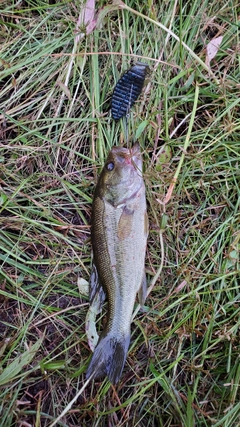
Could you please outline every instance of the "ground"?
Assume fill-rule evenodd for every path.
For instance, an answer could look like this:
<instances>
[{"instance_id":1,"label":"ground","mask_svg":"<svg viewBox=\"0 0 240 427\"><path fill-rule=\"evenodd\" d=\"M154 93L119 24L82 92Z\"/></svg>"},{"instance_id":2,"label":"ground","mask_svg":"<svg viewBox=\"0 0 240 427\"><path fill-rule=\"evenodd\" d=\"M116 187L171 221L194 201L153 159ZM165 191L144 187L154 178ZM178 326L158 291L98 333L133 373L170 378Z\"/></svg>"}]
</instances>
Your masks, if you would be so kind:
<instances>
[{"instance_id":1,"label":"ground","mask_svg":"<svg viewBox=\"0 0 240 427\"><path fill-rule=\"evenodd\" d=\"M235 427L240 426L239 259L239 209L240 99L239 24L240 9L237 1L155 1L97 2L92 15L89 1L86 8L81 1L29 0L16 1L2 0L0 15L0 241L0 425L4 427L88 426ZM91 270L90 224L92 196L99 173L110 148L126 142L125 122L113 122L110 113L111 93L118 79L136 60L149 64L150 72L141 95L131 110L129 120L129 144L138 139L143 153L150 230L146 260L146 270L149 286L155 283L144 305L134 318L129 352L122 378L114 387L107 380L86 384L85 374L91 355L85 332L85 320L89 302L78 286L80 278L88 280ZM98 325L100 331L106 319L107 304Z\"/></svg>"}]
</instances>

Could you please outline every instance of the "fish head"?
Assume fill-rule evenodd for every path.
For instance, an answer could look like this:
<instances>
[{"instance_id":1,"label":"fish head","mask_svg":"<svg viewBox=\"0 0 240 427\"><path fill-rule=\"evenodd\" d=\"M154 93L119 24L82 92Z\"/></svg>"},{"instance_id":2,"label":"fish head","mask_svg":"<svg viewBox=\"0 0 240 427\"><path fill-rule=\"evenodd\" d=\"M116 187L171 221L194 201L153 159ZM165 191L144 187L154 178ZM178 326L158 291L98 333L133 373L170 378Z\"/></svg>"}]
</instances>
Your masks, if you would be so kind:
<instances>
[{"instance_id":1,"label":"fish head","mask_svg":"<svg viewBox=\"0 0 240 427\"><path fill-rule=\"evenodd\" d=\"M142 171L142 158L139 144L135 143L132 148L113 147L108 156L107 160L100 176L97 190L105 200L114 206L118 206L124 203L130 198L134 197L143 184Z\"/></svg>"}]
</instances>

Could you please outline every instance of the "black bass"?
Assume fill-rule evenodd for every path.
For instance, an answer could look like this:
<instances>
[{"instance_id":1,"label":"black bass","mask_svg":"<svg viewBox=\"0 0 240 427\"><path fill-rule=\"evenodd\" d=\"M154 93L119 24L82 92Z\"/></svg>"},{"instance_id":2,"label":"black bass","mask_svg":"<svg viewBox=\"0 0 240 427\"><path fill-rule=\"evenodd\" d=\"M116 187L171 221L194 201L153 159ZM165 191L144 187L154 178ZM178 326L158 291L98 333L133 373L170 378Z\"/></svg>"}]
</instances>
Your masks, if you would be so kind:
<instances>
[{"instance_id":1,"label":"black bass","mask_svg":"<svg viewBox=\"0 0 240 427\"><path fill-rule=\"evenodd\" d=\"M100 176L94 194L92 212L92 225L91 236L93 251L93 268L90 283L90 302L92 303L97 293L106 294L108 302L108 318L106 326L99 339L87 371L87 379L91 376L96 379L106 375L113 384L117 383L121 375L125 362L130 342L130 328L132 314L137 293L140 304L144 303L147 291L145 269L145 258L148 230L148 221L146 207L145 187L142 175L142 158L139 145L137 142L131 149L116 147L112 148Z\"/></svg>"}]
</instances>

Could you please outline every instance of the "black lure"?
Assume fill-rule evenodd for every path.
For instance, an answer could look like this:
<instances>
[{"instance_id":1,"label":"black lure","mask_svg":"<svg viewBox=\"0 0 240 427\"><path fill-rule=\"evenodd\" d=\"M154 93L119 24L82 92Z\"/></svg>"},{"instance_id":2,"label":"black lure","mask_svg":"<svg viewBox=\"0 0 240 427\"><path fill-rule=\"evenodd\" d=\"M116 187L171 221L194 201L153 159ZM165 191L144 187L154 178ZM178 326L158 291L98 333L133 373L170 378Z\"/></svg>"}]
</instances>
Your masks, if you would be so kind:
<instances>
[{"instance_id":1,"label":"black lure","mask_svg":"<svg viewBox=\"0 0 240 427\"><path fill-rule=\"evenodd\" d=\"M129 113L130 108L131 108L139 96L142 90L146 76L149 72L149 65L139 62L138 62L124 73L117 83L114 89L112 97L111 110L113 120L118 120Z\"/></svg>"}]
</instances>

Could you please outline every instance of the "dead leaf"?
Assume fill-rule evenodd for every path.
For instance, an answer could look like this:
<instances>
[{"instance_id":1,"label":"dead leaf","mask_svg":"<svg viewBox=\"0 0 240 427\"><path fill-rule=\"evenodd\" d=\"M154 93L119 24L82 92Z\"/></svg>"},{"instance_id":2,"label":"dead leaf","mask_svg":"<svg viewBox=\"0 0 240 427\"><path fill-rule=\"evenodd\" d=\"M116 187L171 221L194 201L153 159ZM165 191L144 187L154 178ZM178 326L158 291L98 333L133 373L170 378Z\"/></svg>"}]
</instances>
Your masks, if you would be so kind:
<instances>
[{"instance_id":1,"label":"dead leaf","mask_svg":"<svg viewBox=\"0 0 240 427\"><path fill-rule=\"evenodd\" d=\"M57 84L63 91L69 100L71 101L71 94L69 90L65 84L59 80L58 79Z\"/></svg>"},{"instance_id":2,"label":"dead leaf","mask_svg":"<svg viewBox=\"0 0 240 427\"><path fill-rule=\"evenodd\" d=\"M211 60L215 57L218 51L223 38L223 36L219 36L219 37L212 39L208 44L206 48L207 53L206 56L205 64L210 68L210 64Z\"/></svg>"},{"instance_id":3,"label":"dead leaf","mask_svg":"<svg viewBox=\"0 0 240 427\"><path fill-rule=\"evenodd\" d=\"M82 27L86 27L86 32L87 36L89 34L95 29L97 20L95 18L95 0L87 0L80 13L77 24L77 28Z\"/></svg>"}]
</instances>

